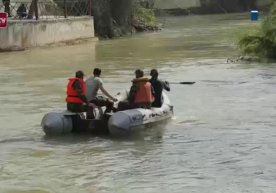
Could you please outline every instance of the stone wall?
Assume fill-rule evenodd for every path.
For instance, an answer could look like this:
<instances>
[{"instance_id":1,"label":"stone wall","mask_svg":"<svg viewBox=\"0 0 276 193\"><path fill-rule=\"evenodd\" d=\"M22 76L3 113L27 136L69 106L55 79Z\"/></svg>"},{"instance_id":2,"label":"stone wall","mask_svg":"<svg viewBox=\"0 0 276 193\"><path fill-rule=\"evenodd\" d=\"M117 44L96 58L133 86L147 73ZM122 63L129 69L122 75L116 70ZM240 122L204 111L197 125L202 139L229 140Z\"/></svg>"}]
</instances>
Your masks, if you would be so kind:
<instances>
[{"instance_id":1,"label":"stone wall","mask_svg":"<svg viewBox=\"0 0 276 193\"><path fill-rule=\"evenodd\" d=\"M41 20L9 20L7 29L0 29L0 50L4 51L7 50L19 50L27 48L34 47L43 46L53 44L58 44L64 42L72 42L78 40L90 39L95 37L94 32L94 26L93 17L86 16L88 17L71 18L63 19Z\"/></svg>"}]
</instances>

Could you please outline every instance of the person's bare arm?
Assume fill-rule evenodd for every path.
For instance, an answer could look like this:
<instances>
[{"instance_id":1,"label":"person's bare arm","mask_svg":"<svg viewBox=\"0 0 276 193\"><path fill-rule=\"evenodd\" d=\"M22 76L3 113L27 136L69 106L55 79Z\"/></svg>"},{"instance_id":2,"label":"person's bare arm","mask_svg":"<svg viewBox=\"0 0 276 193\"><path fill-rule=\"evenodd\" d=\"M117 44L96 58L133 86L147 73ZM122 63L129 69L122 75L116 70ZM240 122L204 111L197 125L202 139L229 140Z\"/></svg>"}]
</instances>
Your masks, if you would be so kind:
<instances>
[{"instance_id":1,"label":"person's bare arm","mask_svg":"<svg viewBox=\"0 0 276 193\"><path fill-rule=\"evenodd\" d=\"M113 101L117 101L117 99L113 97L106 91L102 85L98 88L100 88L101 92L105 95L110 99Z\"/></svg>"},{"instance_id":2,"label":"person's bare arm","mask_svg":"<svg viewBox=\"0 0 276 193\"><path fill-rule=\"evenodd\" d=\"M170 87L169 82L165 81L163 83L163 87L166 91L170 91Z\"/></svg>"}]
</instances>

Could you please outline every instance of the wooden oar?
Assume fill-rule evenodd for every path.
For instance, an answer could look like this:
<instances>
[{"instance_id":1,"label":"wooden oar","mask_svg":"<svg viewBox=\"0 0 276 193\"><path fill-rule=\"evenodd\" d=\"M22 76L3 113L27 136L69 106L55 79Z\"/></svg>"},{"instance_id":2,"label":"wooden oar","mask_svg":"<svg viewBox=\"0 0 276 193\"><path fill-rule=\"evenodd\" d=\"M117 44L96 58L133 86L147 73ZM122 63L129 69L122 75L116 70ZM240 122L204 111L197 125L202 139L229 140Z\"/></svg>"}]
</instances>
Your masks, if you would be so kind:
<instances>
[{"instance_id":1,"label":"wooden oar","mask_svg":"<svg viewBox=\"0 0 276 193\"><path fill-rule=\"evenodd\" d=\"M171 84L184 84L191 85L197 83L195 82L168 82Z\"/></svg>"},{"instance_id":2,"label":"wooden oar","mask_svg":"<svg viewBox=\"0 0 276 193\"><path fill-rule=\"evenodd\" d=\"M169 84L179 84L188 85L192 85L196 83L197 82L169 82ZM113 81L113 83L124 83L126 82Z\"/></svg>"}]
</instances>

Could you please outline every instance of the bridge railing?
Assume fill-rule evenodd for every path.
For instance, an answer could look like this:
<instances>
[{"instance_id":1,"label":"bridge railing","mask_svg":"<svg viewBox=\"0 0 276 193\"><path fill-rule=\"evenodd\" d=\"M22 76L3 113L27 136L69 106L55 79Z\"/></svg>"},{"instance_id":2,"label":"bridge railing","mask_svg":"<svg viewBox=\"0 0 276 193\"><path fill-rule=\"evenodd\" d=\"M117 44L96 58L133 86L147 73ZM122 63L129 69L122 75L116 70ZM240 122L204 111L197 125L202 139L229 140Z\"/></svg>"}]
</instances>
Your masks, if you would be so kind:
<instances>
[{"instance_id":1,"label":"bridge railing","mask_svg":"<svg viewBox=\"0 0 276 193\"><path fill-rule=\"evenodd\" d=\"M12 19L37 19L35 20L44 19L52 19L72 17L88 16L92 16L92 0L18 0L14 1L6 0L0 0L0 12L7 12L11 20Z\"/></svg>"}]
</instances>

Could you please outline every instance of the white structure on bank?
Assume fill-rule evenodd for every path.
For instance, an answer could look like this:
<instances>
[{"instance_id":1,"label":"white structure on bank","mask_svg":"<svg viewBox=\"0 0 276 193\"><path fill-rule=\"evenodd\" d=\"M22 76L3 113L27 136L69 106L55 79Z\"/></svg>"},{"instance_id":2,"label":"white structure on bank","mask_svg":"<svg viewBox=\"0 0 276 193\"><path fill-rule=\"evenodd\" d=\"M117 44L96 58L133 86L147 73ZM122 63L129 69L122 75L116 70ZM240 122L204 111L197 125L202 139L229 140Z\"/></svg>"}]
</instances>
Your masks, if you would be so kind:
<instances>
[{"instance_id":1,"label":"white structure on bank","mask_svg":"<svg viewBox=\"0 0 276 193\"><path fill-rule=\"evenodd\" d=\"M155 8L160 9L173 9L178 8L185 9L193 7L200 7L200 0L156 0L154 1L155 5ZM257 0L257 5L260 6L264 6L268 5L273 1L271 0ZM230 1L232 0L228 0Z\"/></svg>"},{"instance_id":2,"label":"white structure on bank","mask_svg":"<svg viewBox=\"0 0 276 193\"><path fill-rule=\"evenodd\" d=\"M181 8L183 9L193 7L199 7L200 5L200 0L155 0L155 8L160 9L168 9Z\"/></svg>"}]
</instances>

